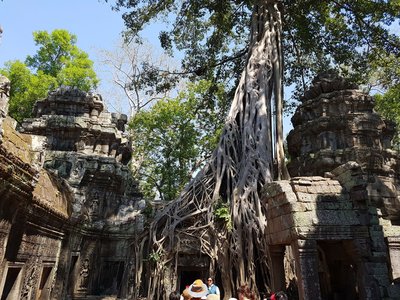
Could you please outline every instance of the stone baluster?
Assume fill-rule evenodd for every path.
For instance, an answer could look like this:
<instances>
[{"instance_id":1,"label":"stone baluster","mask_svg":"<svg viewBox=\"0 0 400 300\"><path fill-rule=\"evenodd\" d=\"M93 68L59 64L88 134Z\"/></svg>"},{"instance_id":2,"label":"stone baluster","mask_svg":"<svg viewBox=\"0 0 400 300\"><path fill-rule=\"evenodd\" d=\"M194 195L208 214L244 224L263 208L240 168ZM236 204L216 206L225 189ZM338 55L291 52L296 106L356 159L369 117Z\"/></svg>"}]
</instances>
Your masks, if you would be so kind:
<instances>
[{"instance_id":1,"label":"stone baluster","mask_svg":"<svg viewBox=\"0 0 400 300\"><path fill-rule=\"evenodd\" d=\"M284 262L285 246L283 245L271 245L273 246L269 246L269 250L271 259L272 283L272 289L273 291L277 291L284 290L285 288L285 277Z\"/></svg>"},{"instance_id":2,"label":"stone baluster","mask_svg":"<svg viewBox=\"0 0 400 300\"><path fill-rule=\"evenodd\" d=\"M387 237L387 242L389 250L389 254L391 263L392 271L392 279L396 282L400 282L400 236L396 236L392 237Z\"/></svg>"},{"instance_id":3,"label":"stone baluster","mask_svg":"<svg viewBox=\"0 0 400 300\"><path fill-rule=\"evenodd\" d=\"M299 299L302 300L312 299L315 300L321 300L320 288L318 272L318 258L317 245L315 240L298 240L292 243L292 248L294 252L295 256L296 264L298 267L296 271L299 285L298 287L299 293Z\"/></svg>"}]
</instances>

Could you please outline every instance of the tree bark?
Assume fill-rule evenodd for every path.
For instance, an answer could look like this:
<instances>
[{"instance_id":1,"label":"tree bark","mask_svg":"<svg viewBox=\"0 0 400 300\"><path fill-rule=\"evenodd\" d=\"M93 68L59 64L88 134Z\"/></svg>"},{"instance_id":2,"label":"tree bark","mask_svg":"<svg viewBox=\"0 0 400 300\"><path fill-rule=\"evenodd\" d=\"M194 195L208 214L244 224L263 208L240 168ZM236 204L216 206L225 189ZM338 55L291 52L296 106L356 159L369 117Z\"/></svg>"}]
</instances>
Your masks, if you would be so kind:
<instances>
[{"instance_id":1,"label":"tree bark","mask_svg":"<svg viewBox=\"0 0 400 300\"><path fill-rule=\"evenodd\" d=\"M277 1L263 0L256 6L253 13L252 38L247 64L243 72L232 103L219 144L208 163L186 187L179 198L169 204L155 219L150 228L150 236L154 244L152 251L159 255L161 262L154 271L153 286L149 290L148 299L153 299L156 287L162 277L162 266L167 266L167 261L172 263L171 256L180 251L176 245L177 237L188 236L200 237L199 242L200 251L214 261L219 269L226 298L233 296L240 285L246 284L255 291L267 289L269 285L268 250L264 237L266 226L266 218L262 212L260 189L266 183L272 181L274 177L285 178L282 129L282 57L280 41L281 27L281 17ZM216 218L214 208L221 203L229 205L232 230L224 226L219 226L220 220ZM217 245L224 248L213 252L209 246L213 240L217 240ZM271 122L273 102L275 102L275 127ZM278 164L274 174L273 165L274 159ZM262 278L256 278L256 274L262 274Z\"/></svg>"}]
</instances>

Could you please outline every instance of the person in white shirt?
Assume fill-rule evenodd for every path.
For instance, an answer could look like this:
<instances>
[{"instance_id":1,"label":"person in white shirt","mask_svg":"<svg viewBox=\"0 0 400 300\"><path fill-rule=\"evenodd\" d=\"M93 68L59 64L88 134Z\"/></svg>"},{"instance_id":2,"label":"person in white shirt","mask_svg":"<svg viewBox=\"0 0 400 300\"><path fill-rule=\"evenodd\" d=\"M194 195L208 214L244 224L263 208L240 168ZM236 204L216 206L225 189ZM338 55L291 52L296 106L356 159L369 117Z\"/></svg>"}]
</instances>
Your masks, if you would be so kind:
<instances>
[{"instance_id":1,"label":"person in white shirt","mask_svg":"<svg viewBox=\"0 0 400 300\"><path fill-rule=\"evenodd\" d=\"M213 294L220 295L220 290L219 290L218 286L215 285L213 280L210 276L207 280L208 290L208 294Z\"/></svg>"}]
</instances>

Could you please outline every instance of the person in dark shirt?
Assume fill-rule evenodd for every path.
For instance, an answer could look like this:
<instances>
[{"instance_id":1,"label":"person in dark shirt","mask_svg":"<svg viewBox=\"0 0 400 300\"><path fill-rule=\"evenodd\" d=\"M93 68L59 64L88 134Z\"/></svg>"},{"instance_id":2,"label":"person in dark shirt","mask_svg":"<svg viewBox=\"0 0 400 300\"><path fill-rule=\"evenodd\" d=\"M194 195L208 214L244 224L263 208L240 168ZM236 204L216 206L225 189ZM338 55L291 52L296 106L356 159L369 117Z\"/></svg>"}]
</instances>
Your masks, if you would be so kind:
<instances>
[{"instance_id":1,"label":"person in dark shirt","mask_svg":"<svg viewBox=\"0 0 400 300\"><path fill-rule=\"evenodd\" d=\"M176 291L172 292L171 292L169 296L169 300L180 300L180 293Z\"/></svg>"}]
</instances>

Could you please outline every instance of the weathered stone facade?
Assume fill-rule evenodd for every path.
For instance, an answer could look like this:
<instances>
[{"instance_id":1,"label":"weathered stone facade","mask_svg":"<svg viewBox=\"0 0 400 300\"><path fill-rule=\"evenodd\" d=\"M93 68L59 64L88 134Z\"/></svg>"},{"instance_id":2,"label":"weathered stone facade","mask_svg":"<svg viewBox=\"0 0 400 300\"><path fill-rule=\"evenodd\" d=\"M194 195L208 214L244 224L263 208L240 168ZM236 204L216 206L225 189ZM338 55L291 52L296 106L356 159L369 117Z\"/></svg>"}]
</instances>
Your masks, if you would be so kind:
<instances>
[{"instance_id":1,"label":"weathered stone facade","mask_svg":"<svg viewBox=\"0 0 400 300\"><path fill-rule=\"evenodd\" d=\"M0 154L0 299L103 299L98 295L111 295L126 298L133 292L131 268L135 263L134 249L137 245L137 238L143 227L143 217L140 212L145 206L127 165L130 158L130 145L124 129L127 119L125 115L112 114L104 110L104 105L100 96L65 88L51 92L47 98L37 102L34 111L35 117L24 121L20 132L15 131L15 122L7 116L9 82L1 77L0 84L0 125L1 131Z\"/></svg>"},{"instance_id":2,"label":"weathered stone facade","mask_svg":"<svg viewBox=\"0 0 400 300\"><path fill-rule=\"evenodd\" d=\"M394 131L393 124L386 122L373 110L374 104L372 98L332 73L326 73L316 78L311 88L305 95L292 120L294 127L288 137L288 145L291 161L288 166L293 179L269 183L264 188L264 201L267 213L268 227L266 237L271 251L273 286L274 290L285 288L289 279L285 275L284 260L285 252L293 253L299 299L400 299L400 261L399 256L400 226L400 187L399 156L389 148Z\"/></svg>"}]
</instances>

